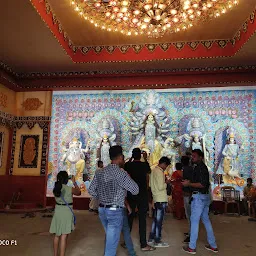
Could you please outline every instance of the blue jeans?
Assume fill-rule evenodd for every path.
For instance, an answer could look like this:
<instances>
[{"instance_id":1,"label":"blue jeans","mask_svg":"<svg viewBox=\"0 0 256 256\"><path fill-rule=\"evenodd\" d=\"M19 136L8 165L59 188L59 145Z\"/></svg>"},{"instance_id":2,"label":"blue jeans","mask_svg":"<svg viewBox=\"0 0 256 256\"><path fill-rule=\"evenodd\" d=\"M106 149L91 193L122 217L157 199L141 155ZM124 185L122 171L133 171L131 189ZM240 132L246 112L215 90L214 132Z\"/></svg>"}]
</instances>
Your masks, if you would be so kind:
<instances>
[{"instance_id":1,"label":"blue jeans","mask_svg":"<svg viewBox=\"0 0 256 256\"><path fill-rule=\"evenodd\" d=\"M130 256L136 256L136 252L135 252L133 244L130 233L130 228L128 220L127 211L125 208L123 214L123 223L122 232L124 237L124 241L127 248L128 254Z\"/></svg>"},{"instance_id":2,"label":"blue jeans","mask_svg":"<svg viewBox=\"0 0 256 256\"><path fill-rule=\"evenodd\" d=\"M192 249L196 249L196 245L198 237L200 219L201 219L205 227L207 234L207 238L209 245L213 248L217 248L217 247L213 230L210 219L209 218L209 207L211 202L210 199L210 195L208 194L194 194L192 197L193 199L191 203L191 215L190 222L191 220L190 240L189 247Z\"/></svg>"},{"instance_id":3,"label":"blue jeans","mask_svg":"<svg viewBox=\"0 0 256 256\"><path fill-rule=\"evenodd\" d=\"M165 210L167 206L167 201L166 203L164 202L162 203L158 202L153 206L155 206L153 220L151 232L149 238L149 240L153 240L156 242L154 243L159 243L161 241L162 233L162 229L163 219L165 214Z\"/></svg>"},{"instance_id":4,"label":"blue jeans","mask_svg":"<svg viewBox=\"0 0 256 256\"><path fill-rule=\"evenodd\" d=\"M106 237L105 242L105 249L104 256L116 256L116 253L118 245L123 224L124 215L123 214L124 209L123 208L112 210L111 208L107 208L99 207L99 217L101 221L104 228Z\"/></svg>"}]
</instances>

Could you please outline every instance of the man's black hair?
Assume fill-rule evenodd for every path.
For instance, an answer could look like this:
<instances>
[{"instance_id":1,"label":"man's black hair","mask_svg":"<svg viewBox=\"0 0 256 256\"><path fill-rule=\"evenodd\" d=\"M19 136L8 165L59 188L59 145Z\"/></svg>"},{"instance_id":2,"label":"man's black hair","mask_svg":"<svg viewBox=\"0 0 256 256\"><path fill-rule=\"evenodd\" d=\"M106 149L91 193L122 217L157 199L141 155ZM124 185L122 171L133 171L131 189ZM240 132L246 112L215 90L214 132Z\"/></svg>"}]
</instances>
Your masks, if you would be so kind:
<instances>
[{"instance_id":1,"label":"man's black hair","mask_svg":"<svg viewBox=\"0 0 256 256\"><path fill-rule=\"evenodd\" d=\"M181 159L181 164L184 166L188 166L190 162L190 158L187 156L182 156Z\"/></svg>"},{"instance_id":2,"label":"man's black hair","mask_svg":"<svg viewBox=\"0 0 256 256\"><path fill-rule=\"evenodd\" d=\"M132 152L132 158L136 160L140 160L141 158L141 152L140 148L134 148Z\"/></svg>"},{"instance_id":3,"label":"man's black hair","mask_svg":"<svg viewBox=\"0 0 256 256\"><path fill-rule=\"evenodd\" d=\"M176 170L182 170L182 164L180 163L176 163L175 166Z\"/></svg>"},{"instance_id":4,"label":"man's black hair","mask_svg":"<svg viewBox=\"0 0 256 256\"><path fill-rule=\"evenodd\" d=\"M249 180L252 184L253 181L252 178L248 178L247 181L248 182Z\"/></svg>"},{"instance_id":5,"label":"man's black hair","mask_svg":"<svg viewBox=\"0 0 256 256\"><path fill-rule=\"evenodd\" d=\"M102 164L103 166L103 161L99 160L97 163L98 167Z\"/></svg>"},{"instance_id":6,"label":"man's black hair","mask_svg":"<svg viewBox=\"0 0 256 256\"><path fill-rule=\"evenodd\" d=\"M111 160L115 160L117 158L121 155L123 155L123 151L121 146L117 145L110 147L109 151L109 155Z\"/></svg>"},{"instance_id":7,"label":"man's black hair","mask_svg":"<svg viewBox=\"0 0 256 256\"><path fill-rule=\"evenodd\" d=\"M159 164L163 164L163 163L167 165L168 166L169 166L171 162L169 158L167 157L163 157L159 160Z\"/></svg>"},{"instance_id":8,"label":"man's black hair","mask_svg":"<svg viewBox=\"0 0 256 256\"><path fill-rule=\"evenodd\" d=\"M203 158L204 157L204 153L199 149L195 149L191 151L193 152L191 153L195 153L199 156Z\"/></svg>"}]
</instances>

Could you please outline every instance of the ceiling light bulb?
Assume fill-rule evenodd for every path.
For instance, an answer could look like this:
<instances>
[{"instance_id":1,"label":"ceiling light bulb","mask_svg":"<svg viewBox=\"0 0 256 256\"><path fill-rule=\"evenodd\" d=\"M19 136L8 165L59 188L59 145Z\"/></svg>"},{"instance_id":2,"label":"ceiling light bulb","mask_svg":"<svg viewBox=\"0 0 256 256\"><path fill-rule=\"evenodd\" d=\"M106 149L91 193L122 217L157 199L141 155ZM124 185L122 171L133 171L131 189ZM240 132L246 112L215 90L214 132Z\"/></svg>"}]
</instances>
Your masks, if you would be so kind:
<instances>
[{"instance_id":1,"label":"ceiling light bulb","mask_svg":"<svg viewBox=\"0 0 256 256\"><path fill-rule=\"evenodd\" d=\"M155 18L155 20L159 21L160 19L161 21L161 16L159 15L158 14Z\"/></svg>"},{"instance_id":2,"label":"ceiling light bulb","mask_svg":"<svg viewBox=\"0 0 256 256\"><path fill-rule=\"evenodd\" d=\"M121 7L121 11L124 13L128 11L128 8L127 7L123 7L122 9Z\"/></svg>"},{"instance_id":3,"label":"ceiling light bulb","mask_svg":"<svg viewBox=\"0 0 256 256\"><path fill-rule=\"evenodd\" d=\"M173 9L171 11L172 16L173 15L177 14L177 10Z\"/></svg>"},{"instance_id":4,"label":"ceiling light bulb","mask_svg":"<svg viewBox=\"0 0 256 256\"><path fill-rule=\"evenodd\" d=\"M159 4L158 7L159 9L163 10L167 7L166 4Z\"/></svg>"},{"instance_id":5,"label":"ceiling light bulb","mask_svg":"<svg viewBox=\"0 0 256 256\"><path fill-rule=\"evenodd\" d=\"M151 20L151 18L149 17L145 17L144 20L144 22L149 23Z\"/></svg>"},{"instance_id":6,"label":"ceiling light bulb","mask_svg":"<svg viewBox=\"0 0 256 256\"><path fill-rule=\"evenodd\" d=\"M148 4L147 3L144 7L145 10L147 11L151 9L152 7L152 5Z\"/></svg>"},{"instance_id":7,"label":"ceiling light bulb","mask_svg":"<svg viewBox=\"0 0 256 256\"><path fill-rule=\"evenodd\" d=\"M127 1L122 1L122 5L124 6L128 6L129 2Z\"/></svg>"}]
</instances>

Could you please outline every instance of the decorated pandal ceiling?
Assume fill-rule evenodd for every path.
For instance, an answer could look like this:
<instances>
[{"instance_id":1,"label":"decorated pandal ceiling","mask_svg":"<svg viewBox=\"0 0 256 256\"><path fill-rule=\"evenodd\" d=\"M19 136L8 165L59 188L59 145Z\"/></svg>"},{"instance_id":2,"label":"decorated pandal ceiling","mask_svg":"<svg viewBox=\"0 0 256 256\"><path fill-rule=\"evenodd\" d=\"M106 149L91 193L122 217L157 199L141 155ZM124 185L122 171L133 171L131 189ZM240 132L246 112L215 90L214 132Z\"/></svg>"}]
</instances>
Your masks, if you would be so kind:
<instances>
[{"instance_id":1,"label":"decorated pandal ceiling","mask_svg":"<svg viewBox=\"0 0 256 256\"><path fill-rule=\"evenodd\" d=\"M165 1L159 0L155 1L149 0L144 1L86 0L66 0L60 5L58 0L30 0L43 20L53 33L56 38L74 62L121 61L138 61L161 60L188 58L202 58L232 56L248 41L255 31L255 0L179 0Z\"/></svg>"},{"instance_id":2,"label":"decorated pandal ceiling","mask_svg":"<svg viewBox=\"0 0 256 256\"><path fill-rule=\"evenodd\" d=\"M108 154L109 147L116 144L122 145L126 160L130 157L133 148L138 147L149 153L148 160L151 166L156 165L161 156L169 156L172 163L169 169L169 175L174 169L175 163L180 160L180 156L196 148L201 149L205 155L204 160L210 171L215 195L218 199L220 184L230 184L242 192L246 177L255 177L255 121L254 117L256 109L255 101L256 97L256 91L243 90L239 91L232 90L205 92L181 92L148 90L143 91L83 94L76 92L71 93L59 92L54 93L52 102L53 106L51 129L49 160L48 195L50 195L58 170L65 169L71 174L75 174L86 197L86 190L95 171L97 160L101 159L106 166L110 161Z\"/></svg>"}]
</instances>

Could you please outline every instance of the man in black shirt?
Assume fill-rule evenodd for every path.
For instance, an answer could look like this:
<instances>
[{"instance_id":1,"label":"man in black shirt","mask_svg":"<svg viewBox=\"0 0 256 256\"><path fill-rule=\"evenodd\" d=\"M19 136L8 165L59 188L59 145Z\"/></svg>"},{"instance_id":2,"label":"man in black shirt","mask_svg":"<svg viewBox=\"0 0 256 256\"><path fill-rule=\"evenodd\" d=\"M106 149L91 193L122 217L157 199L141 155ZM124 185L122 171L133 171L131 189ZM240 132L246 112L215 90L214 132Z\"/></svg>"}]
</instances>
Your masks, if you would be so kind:
<instances>
[{"instance_id":1,"label":"man in black shirt","mask_svg":"<svg viewBox=\"0 0 256 256\"><path fill-rule=\"evenodd\" d=\"M129 219L130 230L132 230L133 221L135 214L136 207L138 208L139 222L139 229L141 249L144 251L150 251L154 249L147 245L146 234L146 219L148 207L148 175L150 172L150 167L144 156L145 162L140 162L141 156L141 151L139 148L135 148L132 153L132 157L133 161L130 161L126 163L124 168L135 182L139 185L139 194L135 196L128 192L127 197L128 202L133 212L129 216L128 221Z\"/></svg>"},{"instance_id":2,"label":"man in black shirt","mask_svg":"<svg viewBox=\"0 0 256 256\"><path fill-rule=\"evenodd\" d=\"M200 219L201 219L206 229L208 242L209 244L205 246L206 249L213 252L218 252L218 251L211 223L209 217L209 208L211 201L209 193L210 182L209 181L209 174L207 166L203 162L204 155L202 151L198 149L192 150L192 161L194 165L193 174L192 180L185 180L182 182L183 186L190 188L192 192L191 205L191 217L190 222L191 220L190 241L189 246L182 247L184 251L191 254L196 254L196 244L198 237L199 225Z\"/></svg>"},{"instance_id":3,"label":"man in black shirt","mask_svg":"<svg viewBox=\"0 0 256 256\"><path fill-rule=\"evenodd\" d=\"M189 187L187 187L183 186L183 193L184 205L186 217L188 221L189 227L189 232L184 234L187 236L185 240L184 239L184 243L189 243L190 241L190 226L191 208L190 202L191 196L191 191ZM187 156L182 156L181 159L182 166L183 172L183 180L192 180L193 171L193 167L190 164L190 158Z\"/></svg>"}]
</instances>

